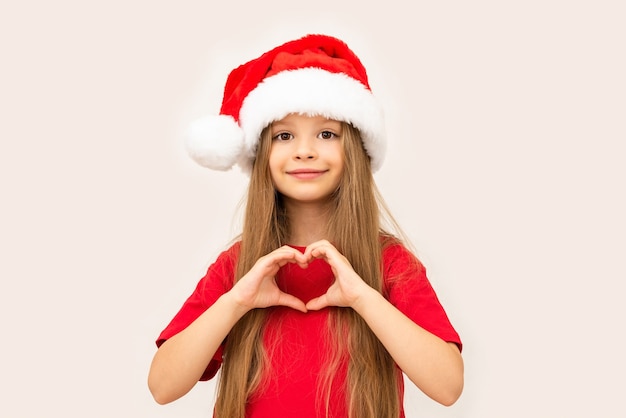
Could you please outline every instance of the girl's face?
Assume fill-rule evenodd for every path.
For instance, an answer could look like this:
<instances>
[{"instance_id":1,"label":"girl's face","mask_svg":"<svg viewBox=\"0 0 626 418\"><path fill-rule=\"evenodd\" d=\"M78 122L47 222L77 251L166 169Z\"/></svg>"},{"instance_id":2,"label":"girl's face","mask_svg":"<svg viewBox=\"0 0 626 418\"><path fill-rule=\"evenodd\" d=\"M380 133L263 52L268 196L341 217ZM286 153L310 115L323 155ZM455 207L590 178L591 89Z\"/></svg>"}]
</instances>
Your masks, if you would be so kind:
<instances>
[{"instance_id":1,"label":"girl's face","mask_svg":"<svg viewBox=\"0 0 626 418\"><path fill-rule=\"evenodd\" d=\"M281 120L273 123L271 129L272 141L269 158L269 167L272 180L277 190L283 195L285 199L299 202L316 203L326 202L332 193L338 188L344 166L344 153L342 131L342 126L340 122L319 116L313 117L295 114L290 114Z\"/></svg>"}]
</instances>

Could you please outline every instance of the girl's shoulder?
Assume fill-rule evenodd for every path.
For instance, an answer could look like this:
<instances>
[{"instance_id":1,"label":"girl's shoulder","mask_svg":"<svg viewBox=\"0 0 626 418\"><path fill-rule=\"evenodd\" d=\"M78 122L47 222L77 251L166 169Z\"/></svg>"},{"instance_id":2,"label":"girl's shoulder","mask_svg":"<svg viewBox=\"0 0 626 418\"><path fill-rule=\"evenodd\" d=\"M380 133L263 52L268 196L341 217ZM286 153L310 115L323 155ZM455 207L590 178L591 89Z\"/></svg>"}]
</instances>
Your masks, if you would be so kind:
<instances>
[{"instance_id":1,"label":"girl's shoulder","mask_svg":"<svg viewBox=\"0 0 626 418\"><path fill-rule=\"evenodd\" d=\"M204 280L211 279L211 275L217 275L221 277L231 277L235 269L240 251L241 242L238 240L230 243L223 249L221 251L217 257L208 268Z\"/></svg>"},{"instance_id":2,"label":"girl's shoulder","mask_svg":"<svg viewBox=\"0 0 626 418\"><path fill-rule=\"evenodd\" d=\"M223 262L227 260L236 260L240 252L241 243L241 239L235 239L225 245L217 257L216 262Z\"/></svg>"},{"instance_id":3,"label":"girl's shoulder","mask_svg":"<svg viewBox=\"0 0 626 418\"><path fill-rule=\"evenodd\" d=\"M425 268L413 251L398 238L390 235L381 236L382 242L382 258L385 274L388 278L390 276L394 277L403 276L407 274L411 275L416 274L425 274Z\"/></svg>"},{"instance_id":4,"label":"girl's shoulder","mask_svg":"<svg viewBox=\"0 0 626 418\"><path fill-rule=\"evenodd\" d=\"M381 234L380 238L381 242L382 251L383 259L392 258L405 258L418 260L416 256L412 249L399 238L393 235L385 234Z\"/></svg>"},{"instance_id":5,"label":"girl's shoulder","mask_svg":"<svg viewBox=\"0 0 626 418\"><path fill-rule=\"evenodd\" d=\"M231 241L227 246L225 250L223 250L222 254L225 255L237 256L239 253L241 245L241 241L240 239L236 239L236 240Z\"/></svg>"}]
</instances>

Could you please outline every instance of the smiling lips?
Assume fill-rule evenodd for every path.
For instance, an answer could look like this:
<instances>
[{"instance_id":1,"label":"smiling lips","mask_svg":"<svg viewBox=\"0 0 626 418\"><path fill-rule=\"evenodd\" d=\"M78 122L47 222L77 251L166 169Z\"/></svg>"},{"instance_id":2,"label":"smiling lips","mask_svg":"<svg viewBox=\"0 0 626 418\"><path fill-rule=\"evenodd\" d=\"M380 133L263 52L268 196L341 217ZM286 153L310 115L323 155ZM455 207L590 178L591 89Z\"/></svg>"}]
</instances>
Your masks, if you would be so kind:
<instances>
[{"instance_id":1,"label":"smiling lips","mask_svg":"<svg viewBox=\"0 0 626 418\"><path fill-rule=\"evenodd\" d=\"M287 171L287 174L293 177L301 180L305 180L314 179L321 176L329 170L302 169L297 169L295 170Z\"/></svg>"}]
</instances>

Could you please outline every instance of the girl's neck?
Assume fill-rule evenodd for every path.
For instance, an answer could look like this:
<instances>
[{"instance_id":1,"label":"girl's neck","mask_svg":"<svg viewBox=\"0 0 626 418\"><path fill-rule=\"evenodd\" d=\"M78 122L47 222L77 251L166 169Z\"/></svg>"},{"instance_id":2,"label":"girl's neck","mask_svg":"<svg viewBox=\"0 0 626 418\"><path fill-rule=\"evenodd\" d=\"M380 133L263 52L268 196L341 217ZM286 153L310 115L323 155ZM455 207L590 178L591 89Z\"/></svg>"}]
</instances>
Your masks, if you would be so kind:
<instances>
[{"instance_id":1,"label":"girl's neck","mask_svg":"<svg viewBox=\"0 0 626 418\"><path fill-rule=\"evenodd\" d=\"M327 239L327 227L330 215L330 204L317 204L294 202L286 203L287 214L289 218L290 234L288 244L305 247L316 241L323 239Z\"/></svg>"}]
</instances>

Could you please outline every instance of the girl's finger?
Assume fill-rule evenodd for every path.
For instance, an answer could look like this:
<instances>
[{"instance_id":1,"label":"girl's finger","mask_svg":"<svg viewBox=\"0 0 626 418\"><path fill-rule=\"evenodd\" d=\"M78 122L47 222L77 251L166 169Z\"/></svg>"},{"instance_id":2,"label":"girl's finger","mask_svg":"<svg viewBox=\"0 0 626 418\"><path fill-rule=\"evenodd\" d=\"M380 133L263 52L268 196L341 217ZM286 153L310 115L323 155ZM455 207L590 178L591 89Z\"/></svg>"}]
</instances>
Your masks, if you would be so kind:
<instances>
[{"instance_id":1,"label":"girl's finger","mask_svg":"<svg viewBox=\"0 0 626 418\"><path fill-rule=\"evenodd\" d=\"M329 306L330 306L328 302L328 298L326 294L320 296L310 300L306 305L306 309L317 311L315 310L320 310Z\"/></svg>"},{"instance_id":2,"label":"girl's finger","mask_svg":"<svg viewBox=\"0 0 626 418\"><path fill-rule=\"evenodd\" d=\"M281 292L279 296L279 301L278 299L277 305L285 306L305 313L307 312L307 308L304 302L292 295L282 292Z\"/></svg>"},{"instance_id":3,"label":"girl's finger","mask_svg":"<svg viewBox=\"0 0 626 418\"><path fill-rule=\"evenodd\" d=\"M280 247L279 249L275 250L261 258L258 262L263 265L264 268L271 270L275 270L289 263L306 264L306 257L299 251L290 247Z\"/></svg>"},{"instance_id":4,"label":"girl's finger","mask_svg":"<svg viewBox=\"0 0 626 418\"><path fill-rule=\"evenodd\" d=\"M327 259L333 251L338 253L335 247L326 240L323 240L312 243L306 249L304 254L309 257L316 258L323 258Z\"/></svg>"}]
</instances>

